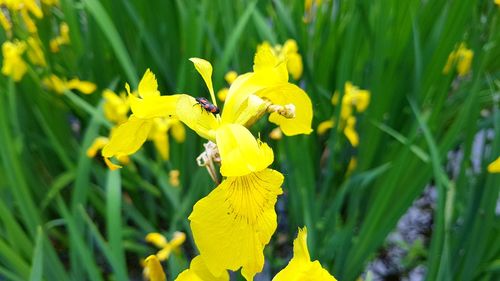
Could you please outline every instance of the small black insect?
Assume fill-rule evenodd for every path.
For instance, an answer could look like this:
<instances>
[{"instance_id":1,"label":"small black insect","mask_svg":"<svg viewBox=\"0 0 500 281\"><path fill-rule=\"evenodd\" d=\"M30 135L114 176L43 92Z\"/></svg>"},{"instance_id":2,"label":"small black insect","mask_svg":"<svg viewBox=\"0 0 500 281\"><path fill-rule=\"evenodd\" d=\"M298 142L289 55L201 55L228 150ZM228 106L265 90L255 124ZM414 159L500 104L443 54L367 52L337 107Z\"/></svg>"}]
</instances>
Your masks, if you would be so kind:
<instances>
[{"instance_id":1,"label":"small black insect","mask_svg":"<svg viewBox=\"0 0 500 281\"><path fill-rule=\"evenodd\" d=\"M198 97L194 99L200 104L202 108L209 112L214 114L214 115L219 113L220 111L218 107L208 101L206 98L202 97Z\"/></svg>"}]
</instances>

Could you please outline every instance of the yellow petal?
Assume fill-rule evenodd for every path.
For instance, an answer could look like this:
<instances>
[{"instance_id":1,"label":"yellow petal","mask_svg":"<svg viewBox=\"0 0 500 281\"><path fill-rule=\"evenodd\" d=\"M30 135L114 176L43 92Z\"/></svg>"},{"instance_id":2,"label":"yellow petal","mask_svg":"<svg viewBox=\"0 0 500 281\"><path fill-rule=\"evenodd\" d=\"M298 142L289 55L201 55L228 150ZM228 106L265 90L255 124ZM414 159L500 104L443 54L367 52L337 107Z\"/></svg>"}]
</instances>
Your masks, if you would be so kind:
<instances>
[{"instance_id":1,"label":"yellow petal","mask_svg":"<svg viewBox=\"0 0 500 281\"><path fill-rule=\"evenodd\" d=\"M186 237L185 233L177 231L175 232L174 232L173 236L170 242L170 243L174 249L179 247L185 242L186 238Z\"/></svg>"},{"instance_id":2,"label":"yellow petal","mask_svg":"<svg viewBox=\"0 0 500 281\"><path fill-rule=\"evenodd\" d=\"M472 62L474 54L472 50L465 48L458 54L457 71L459 76L464 76L470 72Z\"/></svg>"},{"instance_id":3,"label":"yellow petal","mask_svg":"<svg viewBox=\"0 0 500 281\"><path fill-rule=\"evenodd\" d=\"M155 118L153 122L153 126L149 134L148 139L152 140L158 153L160 154L161 159L165 160L169 160L169 147L168 130L170 126L169 120L165 118Z\"/></svg>"},{"instance_id":4,"label":"yellow petal","mask_svg":"<svg viewBox=\"0 0 500 281\"><path fill-rule=\"evenodd\" d=\"M164 261L168 259L169 258L172 251L172 248L170 244L168 244L156 254L158 258L160 261Z\"/></svg>"},{"instance_id":5,"label":"yellow petal","mask_svg":"<svg viewBox=\"0 0 500 281\"><path fill-rule=\"evenodd\" d=\"M139 118L171 117L174 117L176 114L177 101L181 95L152 95L146 98L141 99L137 97L132 94L129 94L129 100L131 108L133 114Z\"/></svg>"},{"instance_id":6,"label":"yellow petal","mask_svg":"<svg viewBox=\"0 0 500 281\"><path fill-rule=\"evenodd\" d=\"M163 248L164 247L168 244L167 240L162 234L154 232L150 233L148 233L145 238L145 241L154 245L159 248Z\"/></svg>"},{"instance_id":7,"label":"yellow petal","mask_svg":"<svg viewBox=\"0 0 500 281\"><path fill-rule=\"evenodd\" d=\"M95 157L96 154L98 150L102 149L109 141L110 140L106 137L97 137L91 145L87 150L86 153L87 157L91 158Z\"/></svg>"},{"instance_id":8,"label":"yellow petal","mask_svg":"<svg viewBox=\"0 0 500 281\"><path fill-rule=\"evenodd\" d=\"M217 93L217 97L220 101L224 102L227 96L228 90L230 89L226 88L224 88L220 89Z\"/></svg>"},{"instance_id":9,"label":"yellow petal","mask_svg":"<svg viewBox=\"0 0 500 281\"><path fill-rule=\"evenodd\" d=\"M303 71L303 67L302 58L300 54L296 53L292 53L292 54L287 55L287 68L289 72L295 80L299 80L302 75Z\"/></svg>"},{"instance_id":10,"label":"yellow petal","mask_svg":"<svg viewBox=\"0 0 500 281\"><path fill-rule=\"evenodd\" d=\"M182 95L178 100L176 108L176 114L180 121L181 121L187 126L196 132L197 134L206 139L214 141L215 139L215 129L218 129L219 123L214 115L210 113L200 106L196 100L192 97L187 95Z\"/></svg>"},{"instance_id":11,"label":"yellow petal","mask_svg":"<svg viewBox=\"0 0 500 281\"><path fill-rule=\"evenodd\" d=\"M234 81L238 76L238 74L234 71L230 71L225 74L224 78L229 85L233 83Z\"/></svg>"},{"instance_id":12,"label":"yellow petal","mask_svg":"<svg viewBox=\"0 0 500 281\"><path fill-rule=\"evenodd\" d=\"M103 157L108 157L125 155L129 155L135 153L142 145L145 142L153 124L153 121L149 119L141 119L131 115L128 121L122 124L116 129L112 135L109 143L103 148L102 153Z\"/></svg>"},{"instance_id":13,"label":"yellow petal","mask_svg":"<svg viewBox=\"0 0 500 281\"><path fill-rule=\"evenodd\" d=\"M359 144L359 137L357 132L355 128L356 120L356 118L351 116L347 119L347 123L345 128L344 129L344 134L347 138L353 147L357 147Z\"/></svg>"},{"instance_id":14,"label":"yellow petal","mask_svg":"<svg viewBox=\"0 0 500 281\"><path fill-rule=\"evenodd\" d=\"M105 89L102 93L103 97L105 101L103 107L104 114L106 118L110 121L115 123L120 124L127 120L127 116L130 106L127 98L123 95L119 96L109 89Z\"/></svg>"},{"instance_id":15,"label":"yellow petal","mask_svg":"<svg viewBox=\"0 0 500 281\"><path fill-rule=\"evenodd\" d=\"M145 267L144 274L146 278L147 276L147 280L154 281L166 281L166 277L162 267L158 259L155 255L151 255L145 259Z\"/></svg>"},{"instance_id":16,"label":"yellow petal","mask_svg":"<svg viewBox=\"0 0 500 281\"><path fill-rule=\"evenodd\" d=\"M267 89L257 93L258 96L269 99L274 104L282 106L292 104L295 108L295 118L287 118L275 112L269 116L269 121L280 126L281 129L285 135L290 136L300 134L310 134L312 130L311 126L313 114L311 101L307 94L300 88L292 84L289 83Z\"/></svg>"},{"instance_id":17,"label":"yellow petal","mask_svg":"<svg viewBox=\"0 0 500 281\"><path fill-rule=\"evenodd\" d=\"M78 79L71 79L71 80L67 82L66 87L69 89L75 89L79 91L84 94L89 94L93 93L96 89L96 85L93 83L86 81L82 81Z\"/></svg>"},{"instance_id":18,"label":"yellow petal","mask_svg":"<svg viewBox=\"0 0 500 281\"><path fill-rule=\"evenodd\" d=\"M158 86L157 81L154 74L151 72L149 68L148 68L142 78L139 84L138 89L139 96L143 98L147 98L160 95L160 93L158 90Z\"/></svg>"},{"instance_id":19,"label":"yellow petal","mask_svg":"<svg viewBox=\"0 0 500 281\"><path fill-rule=\"evenodd\" d=\"M216 277L210 273L210 272L200 256L196 256L190 263L190 268L183 271L176 279L176 281L229 281L229 275L227 271L222 273L219 277Z\"/></svg>"},{"instance_id":20,"label":"yellow petal","mask_svg":"<svg viewBox=\"0 0 500 281\"><path fill-rule=\"evenodd\" d=\"M48 88L54 91L59 94L63 94L66 89L66 85L64 81L55 75L53 74L48 77L43 79L42 83Z\"/></svg>"},{"instance_id":21,"label":"yellow petal","mask_svg":"<svg viewBox=\"0 0 500 281\"><path fill-rule=\"evenodd\" d=\"M111 161L108 157L104 157L105 164L106 164L109 169L113 171L119 169L123 167L120 165L115 164L112 162Z\"/></svg>"},{"instance_id":22,"label":"yellow petal","mask_svg":"<svg viewBox=\"0 0 500 281\"><path fill-rule=\"evenodd\" d=\"M253 69L255 74L255 82L261 85L272 85L278 83L286 83L288 80L288 73L286 63L284 60L280 59L275 55L273 53L270 47L265 45L260 45L255 56Z\"/></svg>"},{"instance_id":23,"label":"yellow petal","mask_svg":"<svg viewBox=\"0 0 500 281\"><path fill-rule=\"evenodd\" d=\"M216 105L214 98L215 98L214 93L212 82L212 70L213 72L212 66L209 62L203 59L197 58L190 58L189 60L193 63L196 69L202 77L209 91L212 98L212 102Z\"/></svg>"},{"instance_id":24,"label":"yellow petal","mask_svg":"<svg viewBox=\"0 0 500 281\"><path fill-rule=\"evenodd\" d=\"M228 124L230 123L243 125L249 127L257 121L266 111L267 103L259 97L255 95L248 95L246 99L241 103L240 103L238 108L233 108L234 117L230 118L226 118L230 115L223 115L222 120L222 124Z\"/></svg>"},{"instance_id":25,"label":"yellow petal","mask_svg":"<svg viewBox=\"0 0 500 281\"><path fill-rule=\"evenodd\" d=\"M213 275L219 276L227 270L237 270L242 266L242 274L247 280L251 280L255 274L261 271L264 263L263 249L269 241L277 226L277 218L274 208L277 196L282 193L281 186L284 178L279 172L269 169L259 172L240 177L229 177L225 180L207 196L196 203L189 218L194 239L203 260Z\"/></svg>"},{"instance_id":26,"label":"yellow petal","mask_svg":"<svg viewBox=\"0 0 500 281\"><path fill-rule=\"evenodd\" d=\"M304 226L304 229L300 229L297 237L294 241L294 255L289 264L274 277L272 281L336 281L336 279L325 270L318 261L311 262L307 245L307 230Z\"/></svg>"},{"instance_id":27,"label":"yellow petal","mask_svg":"<svg viewBox=\"0 0 500 281\"><path fill-rule=\"evenodd\" d=\"M185 141L185 137L186 133L185 132L185 128L183 124L177 119L171 119L171 131L172 135L174 138L178 143L182 143Z\"/></svg>"},{"instance_id":28,"label":"yellow petal","mask_svg":"<svg viewBox=\"0 0 500 281\"><path fill-rule=\"evenodd\" d=\"M488 165L487 169L489 173L500 173L500 157L497 158L497 159Z\"/></svg>"},{"instance_id":29,"label":"yellow petal","mask_svg":"<svg viewBox=\"0 0 500 281\"><path fill-rule=\"evenodd\" d=\"M269 166L273 161L273 151L267 144L257 141L247 128L241 125L233 124L220 126L216 133L216 141L221 159L221 167L220 171L223 176L242 176L254 172L263 170Z\"/></svg>"},{"instance_id":30,"label":"yellow petal","mask_svg":"<svg viewBox=\"0 0 500 281\"><path fill-rule=\"evenodd\" d=\"M317 132L318 135L322 135L326 133L327 131L327 130L331 129L334 125L334 124L333 120L327 120L322 122L318 125Z\"/></svg>"}]
</instances>

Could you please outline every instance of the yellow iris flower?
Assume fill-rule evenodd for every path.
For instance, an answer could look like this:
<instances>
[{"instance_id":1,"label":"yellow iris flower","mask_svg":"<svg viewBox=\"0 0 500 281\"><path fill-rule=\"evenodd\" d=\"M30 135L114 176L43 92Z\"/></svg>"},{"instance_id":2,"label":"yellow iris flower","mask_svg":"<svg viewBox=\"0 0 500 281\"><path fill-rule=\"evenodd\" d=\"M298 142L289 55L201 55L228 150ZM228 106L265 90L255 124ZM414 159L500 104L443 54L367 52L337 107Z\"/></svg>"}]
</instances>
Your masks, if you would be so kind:
<instances>
[{"instance_id":1,"label":"yellow iris flower","mask_svg":"<svg viewBox=\"0 0 500 281\"><path fill-rule=\"evenodd\" d=\"M186 238L185 233L181 232L175 232L171 241L169 242L163 235L159 233L154 232L149 234L144 238L147 242L151 243L161 250L155 256L161 261L167 260L172 252L177 252L180 250L180 246L185 242Z\"/></svg>"},{"instance_id":2,"label":"yellow iris flower","mask_svg":"<svg viewBox=\"0 0 500 281\"><path fill-rule=\"evenodd\" d=\"M50 40L49 44L50 46L51 51L55 53L60 51L60 46L70 44L69 27L67 23L63 22L60 25L59 30L60 34L56 37Z\"/></svg>"},{"instance_id":3,"label":"yellow iris flower","mask_svg":"<svg viewBox=\"0 0 500 281\"><path fill-rule=\"evenodd\" d=\"M28 68L26 62L23 60L22 55L25 51L27 47L25 42L14 41L14 42L7 41L2 44L3 63L1 71L3 75L10 76L15 81L20 81L26 72Z\"/></svg>"},{"instance_id":4,"label":"yellow iris flower","mask_svg":"<svg viewBox=\"0 0 500 281\"><path fill-rule=\"evenodd\" d=\"M161 118L155 118L153 125L150 131L147 139L153 141L154 145L160 156L164 160L169 160L169 141L168 132L170 131L174 137L177 142L184 142L185 138L185 129L181 122L177 119L173 118Z\"/></svg>"},{"instance_id":5,"label":"yellow iris flower","mask_svg":"<svg viewBox=\"0 0 500 281\"><path fill-rule=\"evenodd\" d=\"M488 165L487 169L489 173L500 173L500 157L497 158L497 159Z\"/></svg>"},{"instance_id":6,"label":"yellow iris flower","mask_svg":"<svg viewBox=\"0 0 500 281\"><path fill-rule=\"evenodd\" d=\"M148 70L140 82L138 91L140 98L130 94L130 90L127 85L131 107L133 113L125 123L120 126L108 145L103 150L103 156L107 158L135 153L145 141L151 130L156 117L175 117L195 131L202 137L217 143L222 161L221 173L225 176L239 176L261 170L270 164L260 161L262 155L269 154L271 150L267 145L257 142L246 127L250 126L264 114L270 112L269 121L278 125L285 135L309 134L311 132L312 106L310 99L304 91L295 85L288 83L288 75L285 64L272 54L270 49L262 48L256 55L254 65L254 72L247 73L239 76L229 88L225 105L220 117L210 113L199 105L195 98L184 94L179 95L161 96L157 89L157 83L154 75ZM206 83L213 101L215 100L211 77L212 73L212 65L203 59L193 58L191 60Z\"/></svg>"},{"instance_id":7,"label":"yellow iris flower","mask_svg":"<svg viewBox=\"0 0 500 281\"><path fill-rule=\"evenodd\" d=\"M307 229L305 228L299 230L297 237L294 241L294 248L293 246L294 255L287 266L276 275L272 280L277 281L337 281L328 271L324 269L318 261L311 261L307 245Z\"/></svg>"},{"instance_id":8,"label":"yellow iris flower","mask_svg":"<svg viewBox=\"0 0 500 281\"><path fill-rule=\"evenodd\" d=\"M472 50L466 47L465 43L461 43L458 48L451 53L450 54L447 60L447 62L443 70L443 74L448 74L455 65L459 76L463 76L467 75L470 71L473 58L474 54Z\"/></svg>"},{"instance_id":9,"label":"yellow iris flower","mask_svg":"<svg viewBox=\"0 0 500 281\"><path fill-rule=\"evenodd\" d=\"M42 45L38 36L30 36L27 41L28 45L28 49L27 54L29 59L34 65L38 65L45 68L46 64L47 66L45 58L41 45Z\"/></svg>"}]
</instances>

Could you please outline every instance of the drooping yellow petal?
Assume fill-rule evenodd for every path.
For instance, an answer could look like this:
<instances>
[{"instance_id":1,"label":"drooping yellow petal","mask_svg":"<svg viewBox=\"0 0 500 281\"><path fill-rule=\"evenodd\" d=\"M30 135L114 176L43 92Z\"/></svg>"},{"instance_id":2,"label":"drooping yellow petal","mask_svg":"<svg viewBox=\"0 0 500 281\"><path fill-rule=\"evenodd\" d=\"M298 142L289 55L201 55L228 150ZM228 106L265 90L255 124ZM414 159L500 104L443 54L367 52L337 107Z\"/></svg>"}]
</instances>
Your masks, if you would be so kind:
<instances>
[{"instance_id":1,"label":"drooping yellow petal","mask_svg":"<svg viewBox=\"0 0 500 281\"><path fill-rule=\"evenodd\" d=\"M497 158L497 159L488 165L487 169L489 173L500 173L500 157Z\"/></svg>"},{"instance_id":2,"label":"drooping yellow petal","mask_svg":"<svg viewBox=\"0 0 500 281\"><path fill-rule=\"evenodd\" d=\"M215 139L215 130L219 127L219 123L216 118L213 114L207 111L199 105L197 101L193 97L186 95L181 95L178 100L176 108L176 114L180 121L181 121L187 126L196 132L197 134L206 139L214 141Z\"/></svg>"},{"instance_id":3,"label":"drooping yellow petal","mask_svg":"<svg viewBox=\"0 0 500 281\"><path fill-rule=\"evenodd\" d=\"M111 137L110 142L103 148L102 153L103 156L108 158L114 156L129 155L135 153L142 145L145 142L153 124L153 120L147 119L141 119L131 115L128 121L122 124L116 129Z\"/></svg>"},{"instance_id":4,"label":"drooping yellow petal","mask_svg":"<svg viewBox=\"0 0 500 281\"><path fill-rule=\"evenodd\" d=\"M269 117L269 121L280 126L281 129L285 135L290 136L300 134L310 134L312 130L311 126L313 114L311 101L307 94L300 88L292 84L289 83L267 89L257 93L258 96L269 99L273 104L285 106L286 105L292 105L295 109L295 117L289 118L283 116L276 112L272 113Z\"/></svg>"},{"instance_id":5,"label":"drooping yellow petal","mask_svg":"<svg viewBox=\"0 0 500 281\"><path fill-rule=\"evenodd\" d=\"M129 100L131 109L134 115L135 115L139 118L143 118L168 117L174 117L176 114L177 101L181 95L152 95L146 98L139 98L132 94L129 94Z\"/></svg>"},{"instance_id":6,"label":"drooping yellow petal","mask_svg":"<svg viewBox=\"0 0 500 281\"><path fill-rule=\"evenodd\" d=\"M457 71L459 76L463 76L467 75L470 71L473 58L474 54L472 50L463 47L459 53L458 57L457 66Z\"/></svg>"},{"instance_id":7,"label":"drooping yellow petal","mask_svg":"<svg viewBox=\"0 0 500 281\"><path fill-rule=\"evenodd\" d=\"M210 272L200 256L196 256L190 263L190 268L183 271L176 279L176 281L229 281L229 275L227 271L222 273L219 277L216 277L210 273Z\"/></svg>"},{"instance_id":8,"label":"drooping yellow petal","mask_svg":"<svg viewBox=\"0 0 500 281\"><path fill-rule=\"evenodd\" d=\"M359 137L357 132L355 128L356 120L356 118L352 116L348 118L347 121L346 125L344 129L344 134L347 138L353 147L357 147L359 144Z\"/></svg>"},{"instance_id":9,"label":"drooping yellow petal","mask_svg":"<svg viewBox=\"0 0 500 281\"><path fill-rule=\"evenodd\" d=\"M263 249L269 241L277 226L277 218L274 208L277 196L282 193L281 186L284 178L279 172L269 169L239 177L229 177L225 180L207 196L196 203L189 218L193 236L200 253L201 257L213 275L219 276L227 270L237 270L242 266L242 274L247 280L251 280L255 274L261 271L264 263Z\"/></svg>"},{"instance_id":10,"label":"drooping yellow petal","mask_svg":"<svg viewBox=\"0 0 500 281\"><path fill-rule=\"evenodd\" d=\"M203 59L197 58L190 58L189 60L193 63L196 69L202 77L205 82L208 89L210 93L212 100L212 101L216 106L216 102L212 82L212 71L213 73L212 65L207 61Z\"/></svg>"},{"instance_id":11,"label":"drooping yellow petal","mask_svg":"<svg viewBox=\"0 0 500 281\"><path fill-rule=\"evenodd\" d=\"M265 169L273 162L274 158L272 149L266 144L256 140L255 138L248 129L241 125L233 124L228 124L220 127L216 132L216 141L221 159L221 167L220 171L222 175L229 177L230 176L242 176L253 172L257 172Z\"/></svg>"},{"instance_id":12,"label":"drooping yellow petal","mask_svg":"<svg viewBox=\"0 0 500 281\"><path fill-rule=\"evenodd\" d=\"M165 274L161 265L158 259L155 255L150 255L150 256L146 258L145 263L144 276L148 279L146 280L155 281L165 281L167 280Z\"/></svg>"},{"instance_id":13,"label":"drooping yellow petal","mask_svg":"<svg viewBox=\"0 0 500 281\"><path fill-rule=\"evenodd\" d=\"M102 149L109 141L110 140L106 137L97 137L91 145L87 150L86 153L87 157L92 158L96 155L98 150Z\"/></svg>"},{"instance_id":14,"label":"drooping yellow petal","mask_svg":"<svg viewBox=\"0 0 500 281\"><path fill-rule=\"evenodd\" d=\"M161 94L158 90L158 86L157 81L154 74L153 74L149 68L148 68L142 78L139 84L138 89L139 96L144 99L149 98L154 96L158 96Z\"/></svg>"},{"instance_id":15,"label":"drooping yellow petal","mask_svg":"<svg viewBox=\"0 0 500 281\"><path fill-rule=\"evenodd\" d=\"M94 83L86 81L82 81L78 79L71 79L71 80L67 82L66 87L68 89L74 90L72 89L74 89L79 91L84 94L89 94L93 93L96 89L96 85Z\"/></svg>"},{"instance_id":16,"label":"drooping yellow petal","mask_svg":"<svg viewBox=\"0 0 500 281\"><path fill-rule=\"evenodd\" d=\"M272 281L336 281L336 279L322 267L318 261L311 262L307 245L307 230L304 226L304 229L300 229L297 237L294 241L294 255L289 264L274 277Z\"/></svg>"},{"instance_id":17,"label":"drooping yellow petal","mask_svg":"<svg viewBox=\"0 0 500 281\"><path fill-rule=\"evenodd\" d=\"M334 126L334 121L332 120L328 120L320 123L317 128L317 133L318 135L322 135L324 134L330 129Z\"/></svg>"},{"instance_id":18,"label":"drooping yellow petal","mask_svg":"<svg viewBox=\"0 0 500 281\"><path fill-rule=\"evenodd\" d=\"M108 157L104 157L105 164L106 164L109 169L113 171L119 169L123 167L120 165L118 165L112 162L111 161Z\"/></svg>"},{"instance_id":19,"label":"drooping yellow petal","mask_svg":"<svg viewBox=\"0 0 500 281\"><path fill-rule=\"evenodd\" d=\"M48 88L54 91L59 94L63 94L66 89L66 83L60 78L53 74L50 75L50 76L43 79L42 83Z\"/></svg>"}]
</instances>

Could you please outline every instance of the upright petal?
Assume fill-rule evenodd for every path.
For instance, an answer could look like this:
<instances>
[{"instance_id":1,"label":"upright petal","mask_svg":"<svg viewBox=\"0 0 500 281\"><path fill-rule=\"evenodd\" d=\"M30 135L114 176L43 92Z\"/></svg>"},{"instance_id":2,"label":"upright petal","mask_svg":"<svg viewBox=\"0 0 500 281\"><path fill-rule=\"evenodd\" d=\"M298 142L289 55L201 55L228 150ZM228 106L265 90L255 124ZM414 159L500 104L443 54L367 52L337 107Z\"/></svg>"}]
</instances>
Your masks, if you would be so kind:
<instances>
[{"instance_id":1,"label":"upright petal","mask_svg":"<svg viewBox=\"0 0 500 281\"><path fill-rule=\"evenodd\" d=\"M247 280L251 280L255 274L261 271L264 263L263 249L269 241L277 226L277 218L274 208L278 195L282 193L281 185L283 181L283 177L279 172L269 169L239 177L229 177L224 181L207 196L196 203L189 218L195 242L200 252L201 257L212 274L219 277L227 270L237 270L242 266L242 274Z\"/></svg>"},{"instance_id":2,"label":"upright petal","mask_svg":"<svg viewBox=\"0 0 500 281\"><path fill-rule=\"evenodd\" d=\"M212 75L213 69L211 63L203 59L197 58L190 58L189 60L193 63L196 69L202 77L205 82L208 89L212 98L213 100L214 98L214 92L212 82ZM215 102L215 100L212 101Z\"/></svg>"},{"instance_id":3,"label":"upright petal","mask_svg":"<svg viewBox=\"0 0 500 281\"><path fill-rule=\"evenodd\" d=\"M153 120L149 119L141 119L131 115L128 121L119 126L113 133L111 137L110 142L103 148L102 153L103 156L108 158L114 156L129 155L135 153L142 145L145 142L153 124Z\"/></svg>"},{"instance_id":4,"label":"upright petal","mask_svg":"<svg viewBox=\"0 0 500 281\"><path fill-rule=\"evenodd\" d=\"M186 95L181 95L177 103L176 108L176 112L177 118L190 128L196 132L200 136L209 140L215 140L215 131L218 127L219 123L214 115L203 108L198 103L193 97Z\"/></svg>"},{"instance_id":5,"label":"upright petal","mask_svg":"<svg viewBox=\"0 0 500 281\"><path fill-rule=\"evenodd\" d=\"M151 72L149 68L148 68L142 78L139 84L138 89L139 96L143 98L147 98L160 95L160 93L158 90L158 86L157 81L154 74Z\"/></svg>"},{"instance_id":6,"label":"upright petal","mask_svg":"<svg viewBox=\"0 0 500 281\"><path fill-rule=\"evenodd\" d=\"M271 148L266 144L256 140L255 138L248 129L241 125L233 124L223 125L216 131L216 140L221 158L221 174L225 176L242 176L253 172L257 172L266 169L273 161L273 153Z\"/></svg>"},{"instance_id":7,"label":"upright petal","mask_svg":"<svg viewBox=\"0 0 500 281\"><path fill-rule=\"evenodd\" d=\"M307 228L303 229L299 229L298 237L294 241L294 255L289 264L274 277L272 281L337 281L328 271L324 269L318 261L311 262L307 246Z\"/></svg>"},{"instance_id":8,"label":"upright petal","mask_svg":"<svg viewBox=\"0 0 500 281\"><path fill-rule=\"evenodd\" d=\"M229 281L229 275L227 271L218 277L216 277L210 272L200 256L196 256L190 263L190 268L183 271L176 279L176 281Z\"/></svg>"},{"instance_id":9,"label":"upright petal","mask_svg":"<svg viewBox=\"0 0 500 281\"><path fill-rule=\"evenodd\" d=\"M257 93L258 96L269 99L273 104L284 105L292 104L295 108L295 118L287 118L275 112L270 115L269 121L280 126L284 134L290 136L300 134L310 134L312 130L311 126L313 114L311 101L307 94L300 88L292 84L289 83L270 88Z\"/></svg>"}]
</instances>

